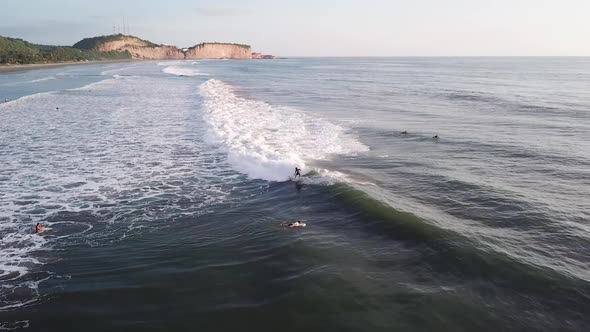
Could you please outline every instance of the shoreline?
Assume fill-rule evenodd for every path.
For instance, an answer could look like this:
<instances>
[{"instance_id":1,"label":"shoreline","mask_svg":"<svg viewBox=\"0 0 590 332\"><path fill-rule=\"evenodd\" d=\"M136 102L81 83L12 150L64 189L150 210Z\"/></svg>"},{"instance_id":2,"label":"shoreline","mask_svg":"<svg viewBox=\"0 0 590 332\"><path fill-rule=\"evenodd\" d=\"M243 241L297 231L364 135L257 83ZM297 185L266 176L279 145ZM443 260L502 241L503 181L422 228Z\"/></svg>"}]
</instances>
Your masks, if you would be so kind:
<instances>
[{"instance_id":1,"label":"shoreline","mask_svg":"<svg viewBox=\"0 0 590 332\"><path fill-rule=\"evenodd\" d=\"M119 59L117 60L108 60L86 61L54 63L30 64L8 65L0 65L0 74L5 73L21 71L25 71L41 69L47 69L63 67L67 66L80 65L104 64L111 63L116 63L131 62L135 60L129 59Z\"/></svg>"}]
</instances>

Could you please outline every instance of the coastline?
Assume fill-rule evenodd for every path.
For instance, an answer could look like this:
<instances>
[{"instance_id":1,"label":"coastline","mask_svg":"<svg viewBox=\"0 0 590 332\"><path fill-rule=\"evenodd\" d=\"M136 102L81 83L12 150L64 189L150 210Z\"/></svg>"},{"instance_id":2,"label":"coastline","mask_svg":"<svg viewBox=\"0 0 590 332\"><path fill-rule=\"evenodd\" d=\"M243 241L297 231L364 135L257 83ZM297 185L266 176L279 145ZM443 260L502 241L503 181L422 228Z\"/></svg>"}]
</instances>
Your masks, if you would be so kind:
<instances>
[{"instance_id":1,"label":"coastline","mask_svg":"<svg viewBox=\"0 0 590 332\"><path fill-rule=\"evenodd\" d=\"M13 72L20 71L25 71L41 69L46 69L62 67L76 65L88 65L97 64L114 63L131 62L135 60L129 59L118 59L116 60L106 60L88 61L68 62L54 63L32 64L8 65L0 65L0 74L3 73Z\"/></svg>"}]
</instances>

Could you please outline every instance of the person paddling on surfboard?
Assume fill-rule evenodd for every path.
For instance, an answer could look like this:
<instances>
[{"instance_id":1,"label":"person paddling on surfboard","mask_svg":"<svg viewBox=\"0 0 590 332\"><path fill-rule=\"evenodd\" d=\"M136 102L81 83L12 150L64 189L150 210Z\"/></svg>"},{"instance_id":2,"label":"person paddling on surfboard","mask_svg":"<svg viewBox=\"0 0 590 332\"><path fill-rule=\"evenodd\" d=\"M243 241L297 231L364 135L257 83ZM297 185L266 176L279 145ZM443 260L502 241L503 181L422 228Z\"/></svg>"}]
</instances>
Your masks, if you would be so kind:
<instances>
[{"instance_id":1,"label":"person paddling on surfboard","mask_svg":"<svg viewBox=\"0 0 590 332\"><path fill-rule=\"evenodd\" d=\"M298 176L300 177L301 175L301 169L297 167L296 166L295 171L294 178Z\"/></svg>"},{"instance_id":2,"label":"person paddling on surfboard","mask_svg":"<svg viewBox=\"0 0 590 332\"><path fill-rule=\"evenodd\" d=\"M296 222L288 223L286 226L290 228L301 227L306 227L306 224L300 221L294 221Z\"/></svg>"}]
</instances>

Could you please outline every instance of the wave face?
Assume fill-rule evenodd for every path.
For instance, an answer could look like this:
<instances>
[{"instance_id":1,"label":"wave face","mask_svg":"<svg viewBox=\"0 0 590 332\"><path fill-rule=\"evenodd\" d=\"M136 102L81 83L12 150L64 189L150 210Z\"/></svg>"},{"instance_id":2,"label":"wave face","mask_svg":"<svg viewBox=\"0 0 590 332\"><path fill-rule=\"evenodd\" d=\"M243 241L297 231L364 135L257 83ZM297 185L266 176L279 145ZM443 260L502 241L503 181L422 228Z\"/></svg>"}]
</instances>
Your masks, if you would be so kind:
<instances>
[{"instance_id":1,"label":"wave face","mask_svg":"<svg viewBox=\"0 0 590 332\"><path fill-rule=\"evenodd\" d=\"M293 172L295 167L301 167L306 174L306 164L315 160L327 159L332 155L353 154L368 151L368 147L359 141L344 128L321 119L316 118L305 112L289 107L274 106L264 102L246 99L236 95L233 87L219 80L212 79L200 85L200 92L204 100L205 120L209 126L209 138L211 142L220 145L228 155L228 160L235 170L245 174L251 178L273 181L285 181Z\"/></svg>"}]
</instances>

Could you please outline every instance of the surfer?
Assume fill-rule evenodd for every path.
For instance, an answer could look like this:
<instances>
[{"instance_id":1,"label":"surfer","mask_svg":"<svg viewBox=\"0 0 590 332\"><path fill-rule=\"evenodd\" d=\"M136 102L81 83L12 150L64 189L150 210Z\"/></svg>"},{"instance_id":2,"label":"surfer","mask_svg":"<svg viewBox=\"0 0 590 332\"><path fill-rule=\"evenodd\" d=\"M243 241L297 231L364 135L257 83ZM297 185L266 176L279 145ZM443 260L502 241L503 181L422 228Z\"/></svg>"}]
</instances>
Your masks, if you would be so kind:
<instances>
[{"instance_id":1,"label":"surfer","mask_svg":"<svg viewBox=\"0 0 590 332\"><path fill-rule=\"evenodd\" d=\"M433 136L432 138L436 140L439 139L439 136L437 135Z\"/></svg>"},{"instance_id":2,"label":"surfer","mask_svg":"<svg viewBox=\"0 0 590 332\"><path fill-rule=\"evenodd\" d=\"M401 133L402 135L406 135L409 133L406 131L402 131Z\"/></svg>"},{"instance_id":3,"label":"surfer","mask_svg":"<svg viewBox=\"0 0 590 332\"><path fill-rule=\"evenodd\" d=\"M300 221L294 221L296 222L288 223L286 226L290 228L302 227L306 227L306 224Z\"/></svg>"},{"instance_id":4,"label":"surfer","mask_svg":"<svg viewBox=\"0 0 590 332\"><path fill-rule=\"evenodd\" d=\"M35 233L38 234L42 232L43 230L43 226L39 223L37 223L35 227Z\"/></svg>"},{"instance_id":5,"label":"surfer","mask_svg":"<svg viewBox=\"0 0 590 332\"><path fill-rule=\"evenodd\" d=\"M297 167L295 167L295 173L294 177L301 176L301 169Z\"/></svg>"}]
</instances>

